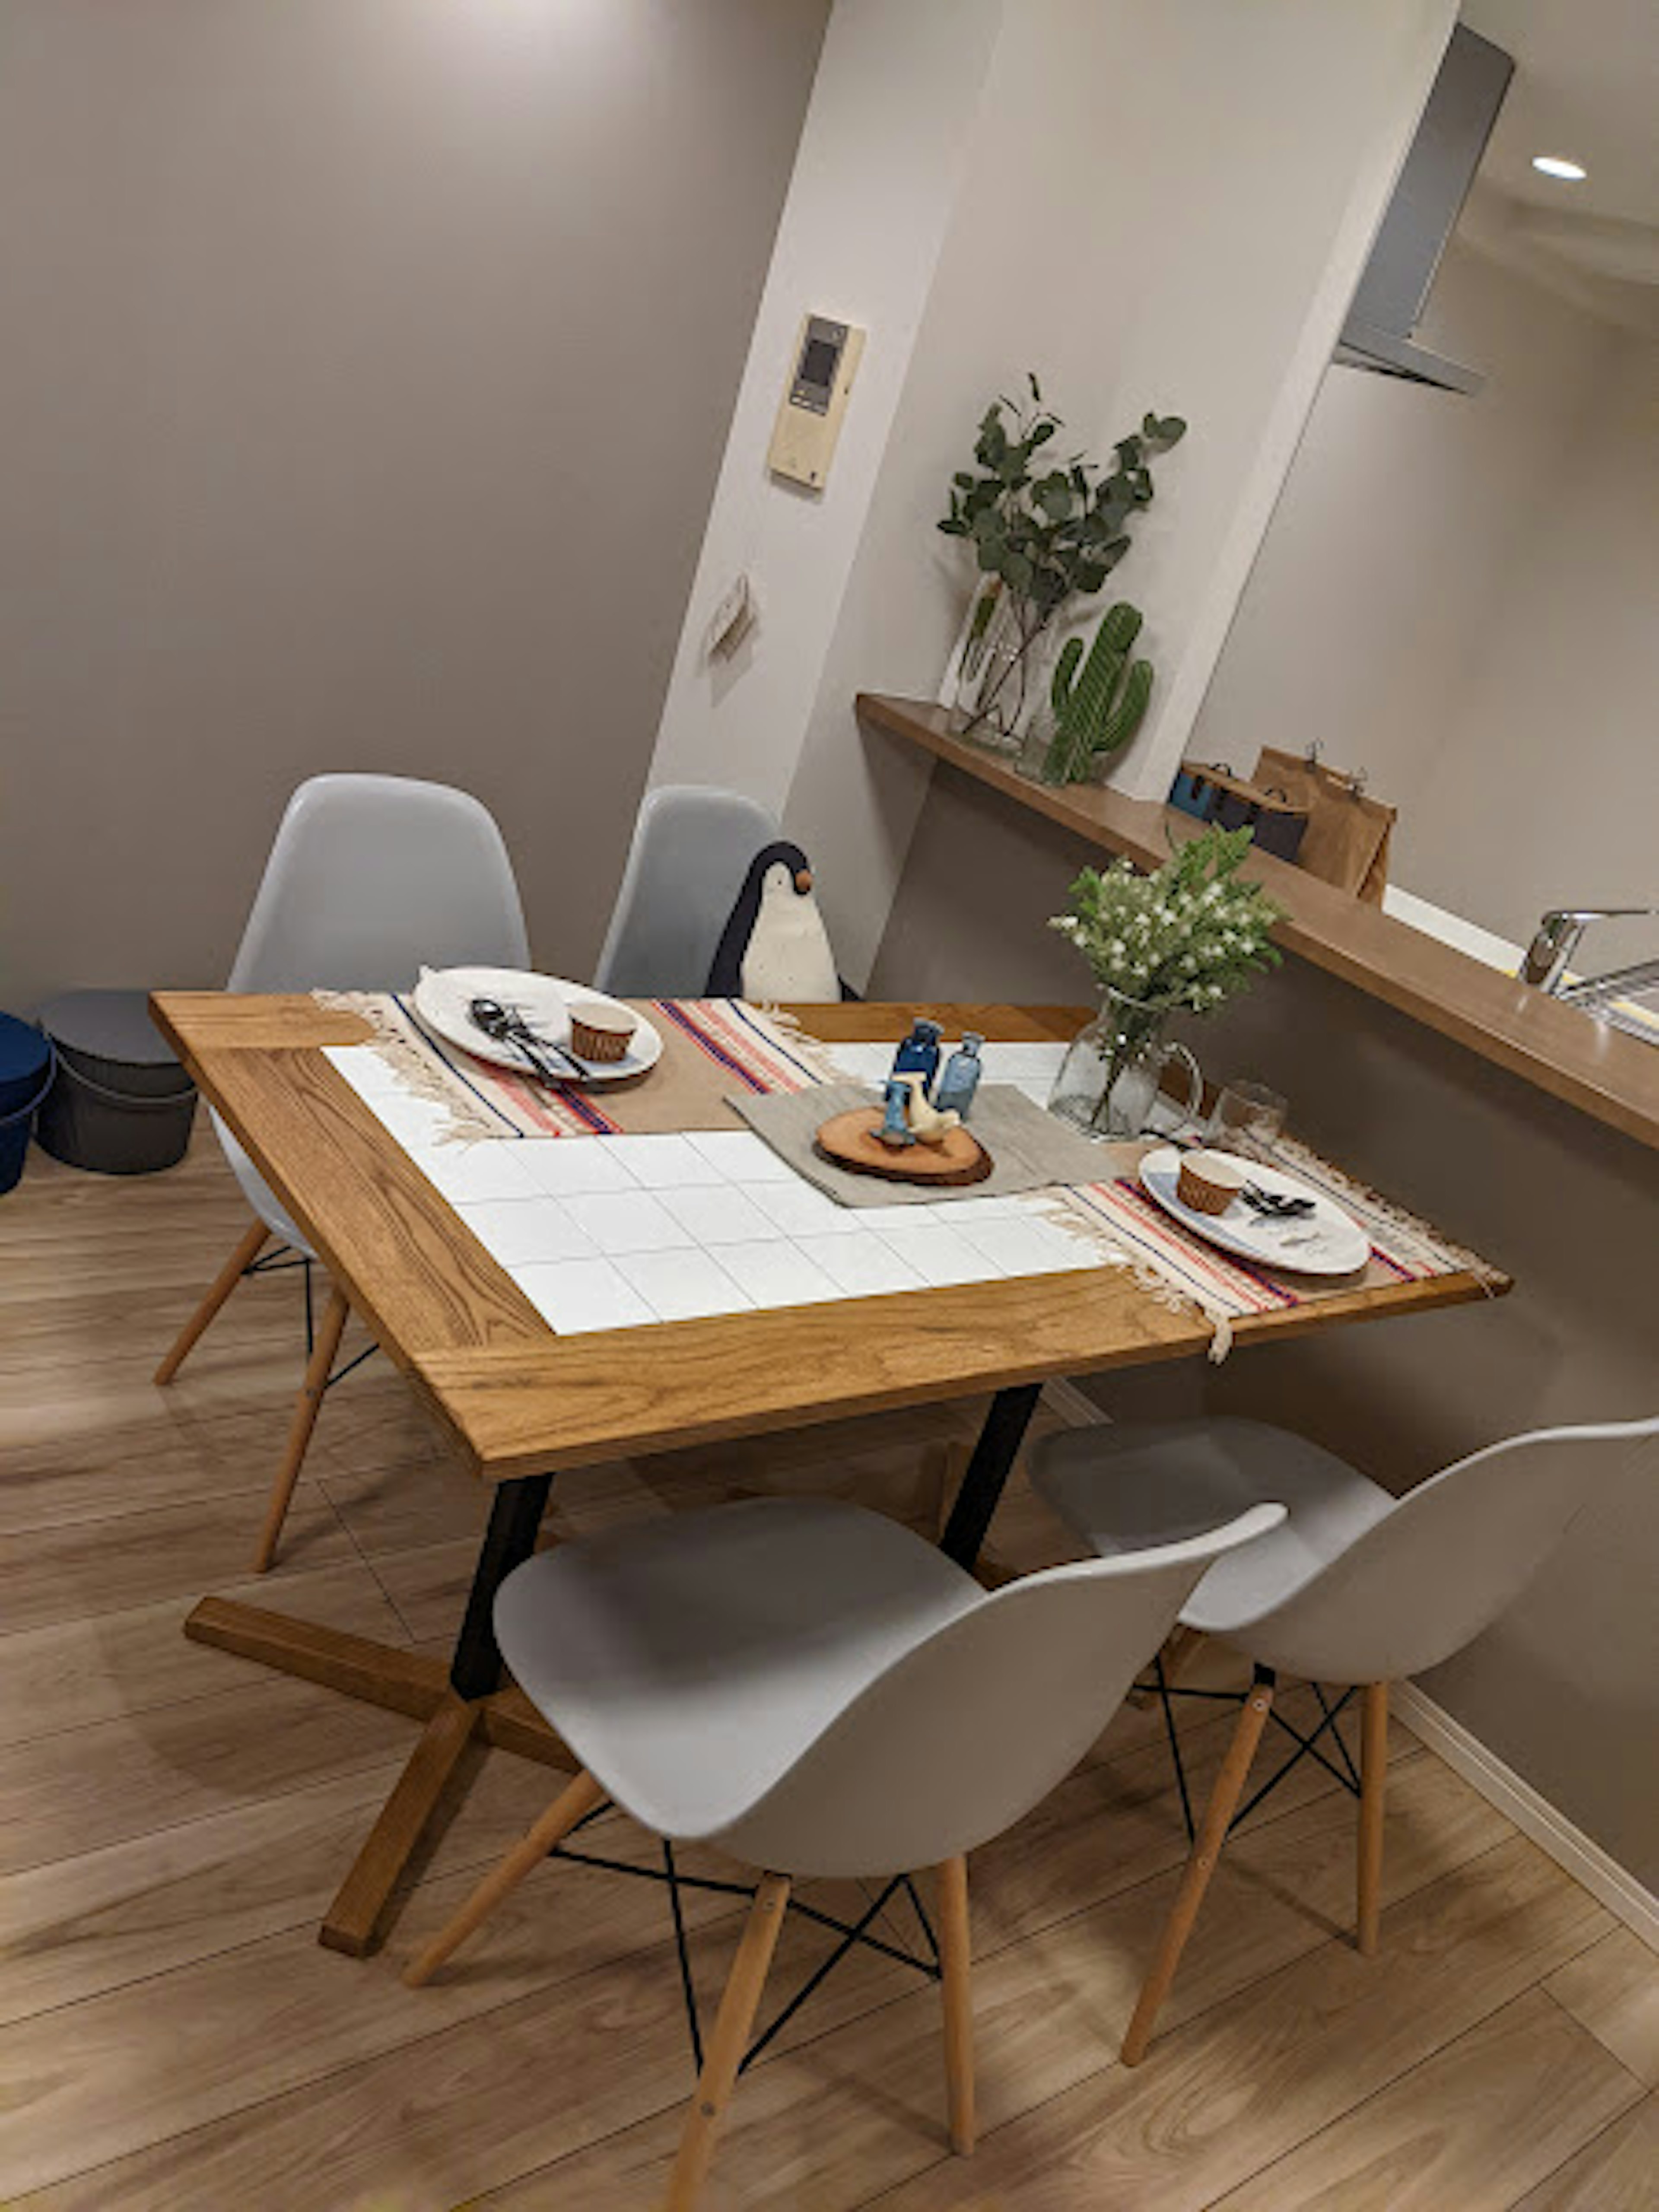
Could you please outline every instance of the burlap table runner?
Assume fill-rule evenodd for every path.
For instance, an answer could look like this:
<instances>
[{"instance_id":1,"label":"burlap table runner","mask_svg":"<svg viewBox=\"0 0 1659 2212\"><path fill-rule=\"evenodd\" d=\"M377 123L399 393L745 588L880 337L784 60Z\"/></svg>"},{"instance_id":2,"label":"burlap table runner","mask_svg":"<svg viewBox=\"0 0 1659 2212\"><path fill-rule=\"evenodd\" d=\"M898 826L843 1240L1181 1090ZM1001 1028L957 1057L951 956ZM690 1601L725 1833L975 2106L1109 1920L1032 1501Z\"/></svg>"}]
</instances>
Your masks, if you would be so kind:
<instances>
[{"instance_id":1,"label":"burlap table runner","mask_svg":"<svg viewBox=\"0 0 1659 2212\"><path fill-rule=\"evenodd\" d=\"M317 993L313 995L331 1007L357 1014L369 1027L366 1042L395 1069L401 1088L446 1109L446 1136L465 1141L482 1138L666 1133L739 1127L727 1097L800 1091L836 1072L825 1048L805 1037L787 1019L735 1000L631 1001L662 1038L662 1056L645 1075L608 1086L548 1085L457 1048L419 1023L403 994Z\"/></svg>"},{"instance_id":2,"label":"burlap table runner","mask_svg":"<svg viewBox=\"0 0 1659 2212\"><path fill-rule=\"evenodd\" d=\"M836 1115L873 1103L871 1085L828 1083L797 1095L735 1096L729 1101L743 1121L799 1175L847 1207L928 1204L1014 1194L1052 1187L1088 1183L1111 1171L1099 1146L1049 1114L1012 1085L981 1084L973 1103L971 1132L992 1158L992 1175L972 1185L949 1187L900 1182L849 1171L819 1156L814 1143L818 1127Z\"/></svg>"}]
</instances>

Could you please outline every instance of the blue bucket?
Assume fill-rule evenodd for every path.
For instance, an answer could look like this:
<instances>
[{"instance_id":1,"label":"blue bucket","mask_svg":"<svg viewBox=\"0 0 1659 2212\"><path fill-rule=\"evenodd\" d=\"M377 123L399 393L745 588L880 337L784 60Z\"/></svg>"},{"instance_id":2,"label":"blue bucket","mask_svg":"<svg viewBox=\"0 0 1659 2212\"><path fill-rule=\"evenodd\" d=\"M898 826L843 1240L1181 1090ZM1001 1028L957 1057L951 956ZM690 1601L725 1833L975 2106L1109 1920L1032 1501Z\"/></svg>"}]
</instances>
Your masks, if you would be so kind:
<instances>
[{"instance_id":1,"label":"blue bucket","mask_svg":"<svg viewBox=\"0 0 1659 2212\"><path fill-rule=\"evenodd\" d=\"M33 1025L13 1016L0 1014L0 1194L10 1190L21 1178L35 1112L51 1088L56 1071L56 1054L51 1041Z\"/></svg>"}]
</instances>

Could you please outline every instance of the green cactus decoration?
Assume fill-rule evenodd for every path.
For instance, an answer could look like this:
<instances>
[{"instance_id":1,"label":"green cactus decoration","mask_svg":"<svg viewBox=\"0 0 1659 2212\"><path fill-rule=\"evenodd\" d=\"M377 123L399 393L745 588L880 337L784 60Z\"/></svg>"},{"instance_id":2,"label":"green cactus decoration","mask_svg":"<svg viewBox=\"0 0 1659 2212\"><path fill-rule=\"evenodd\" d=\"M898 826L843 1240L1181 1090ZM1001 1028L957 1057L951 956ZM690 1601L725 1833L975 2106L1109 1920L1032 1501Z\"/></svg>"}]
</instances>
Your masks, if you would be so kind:
<instances>
[{"instance_id":1,"label":"green cactus decoration","mask_svg":"<svg viewBox=\"0 0 1659 2212\"><path fill-rule=\"evenodd\" d=\"M1150 698L1154 672L1149 660L1138 659L1126 666L1128 653L1142 627L1141 612L1127 603L1118 602L1104 615L1085 661L1084 639L1073 636L1061 650L1052 679L1053 732L1042 764L1043 780L1056 783L1085 781L1097 756L1115 752L1127 744L1141 725Z\"/></svg>"}]
</instances>

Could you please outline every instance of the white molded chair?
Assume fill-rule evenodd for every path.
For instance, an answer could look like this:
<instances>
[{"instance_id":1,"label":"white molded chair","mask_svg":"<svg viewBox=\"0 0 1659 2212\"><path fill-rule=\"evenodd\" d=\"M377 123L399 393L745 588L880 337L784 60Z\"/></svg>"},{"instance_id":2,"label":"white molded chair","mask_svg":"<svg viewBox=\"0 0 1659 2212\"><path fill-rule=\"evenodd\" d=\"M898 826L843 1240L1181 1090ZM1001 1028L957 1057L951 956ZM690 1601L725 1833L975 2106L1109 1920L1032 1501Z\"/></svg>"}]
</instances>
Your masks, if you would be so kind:
<instances>
[{"instance_id":1,"label":"white molded chair","mask_svg":"<svg viewBox=\"0 0 1659 2212\"><path fill-rule=\"evenodd\" d=\"M528 944L516 882L499 829L483 805L465 793L431 782L378 775L333 774L312 778L297 787L285 810L228 979L228 990L246 993L401 989L413 986L422 964L527 966ZM214 1129L256 1217L158 1368L154 1381L165 1386L273 1237L307 1263L316 1255L216 1113ZM253 1565L262 1573L271 1561L349 1312L348 1301L336 1285L315 1335Z\"/></svg>"},{"instance_id":2,"label":"white molded chair","mask_svg":"<svg viewBox=\"0 0 1659 2212\"><path fill-rule=\"evenodd\" d=\"M755 855L781 836L777 821L756 801L728 789L665 785L647 793L639 811L625 871L593 981L596 988L622 997L701 997L721 933Z\"/></svg>"},{"instance_id":3,"label":"white molded chair","mask_svg":"<svg viewBox=\"0 0 1659 2212\"><path fill-rule=\"evenodd\" d=\"M937 1869L951 2144L965 2154L974 2136L965 1854L1021 1819L1082 1757L1212 1560L1274 1527L1282 1509L1264 1504L1176 1545L1057 1568L987 1594L968 1572L901 1524L845 1502L766 1498L690 1513L544 1553L507 1577L495 1602L496 1636L514 1677L582 1760L582 1771L407 1972L421 1985L519 1881L607 1798L670 1842L705 1841L763 1870L680 2142L669 2212L691 2207L710 2163L714 2130L741 2065L793 1879L873 1876Z\"/></svg>"},{"instance_id":4,"label":"white molded chair","mask_svg":"<svg viewBox=\"0 0 1659 2212\"><path fill-rule=\"evenodd\" d=\"M1219 1638L1254 1662L1256 1675L1195 1838L1188 1869L1121 2051L1127 2064L1140 2062L1222 1847L1268 1715L1278 1675L1363 1687L1357 1942L1363 1954L1376 1950L1380 1906L1389 1683L1433 1668L1473 1641L1523 1591L1588 1498L1591 1480L1620 1458L1659 1460L1659 1419L1534 1431L1484 1449L1450 1466L1398 1499L1321 1446L1279 1428L1236 1417L1083 1429L1042 1441L1032 1455L1033 1485L1072 1528L1103 1557L1127 1559L1272 1498L1289 1509L1284 1522L1261 1541L1216 1562L1180 1612L1182 1629Z\"/></svg>"}]
</instances>

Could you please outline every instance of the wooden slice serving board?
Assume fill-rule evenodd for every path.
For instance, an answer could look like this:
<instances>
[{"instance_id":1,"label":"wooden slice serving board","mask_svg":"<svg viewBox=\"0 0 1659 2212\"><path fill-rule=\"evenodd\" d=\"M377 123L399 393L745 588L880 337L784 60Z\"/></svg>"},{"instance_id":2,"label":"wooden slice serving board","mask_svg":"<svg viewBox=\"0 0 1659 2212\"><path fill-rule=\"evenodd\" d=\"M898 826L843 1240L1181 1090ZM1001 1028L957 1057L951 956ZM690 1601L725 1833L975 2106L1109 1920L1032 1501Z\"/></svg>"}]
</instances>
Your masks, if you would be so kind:
<instances>
[{"instance_id":1,"label":"wooden slice serving board","mask_svg":"<svg viewBox=\"0 0 1659 2212\"><path fill-rule=\"evenodd\" d=\"M938 1146L918 1143L902 1149L890 1148L876 1135L885 1118L880 1109L860 1109L833 1116L817 1132L816 1148L823 1158L845 1170L896 1182L943 1187L969 1185L985 1180L994 1170L991 1157L964 1127L953 1127Z\"/></svg>"}]
</instances>

